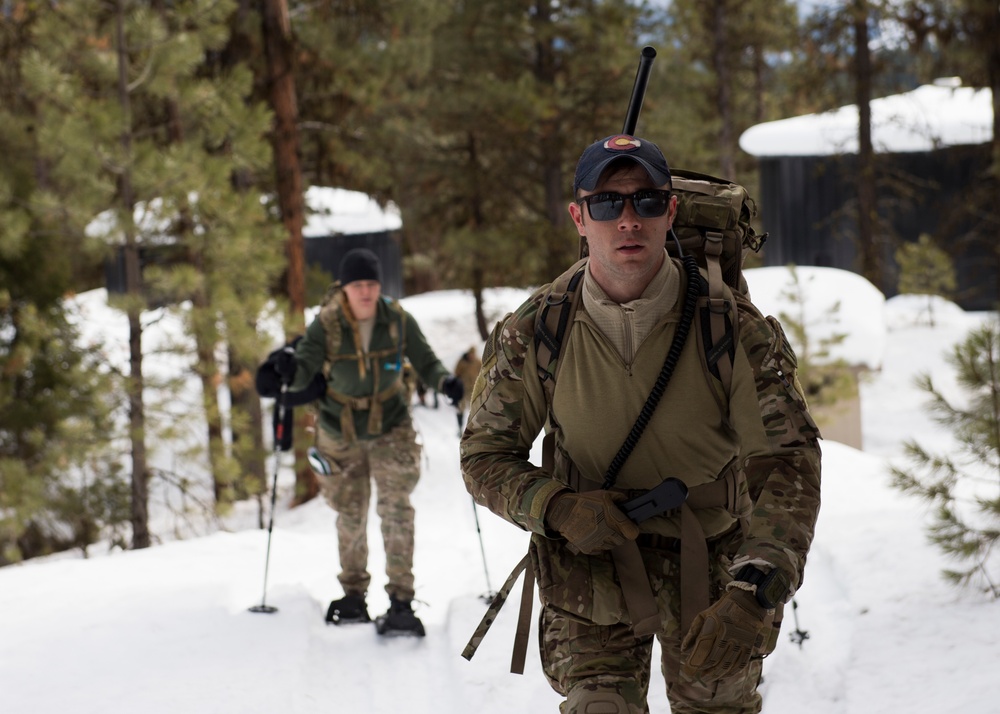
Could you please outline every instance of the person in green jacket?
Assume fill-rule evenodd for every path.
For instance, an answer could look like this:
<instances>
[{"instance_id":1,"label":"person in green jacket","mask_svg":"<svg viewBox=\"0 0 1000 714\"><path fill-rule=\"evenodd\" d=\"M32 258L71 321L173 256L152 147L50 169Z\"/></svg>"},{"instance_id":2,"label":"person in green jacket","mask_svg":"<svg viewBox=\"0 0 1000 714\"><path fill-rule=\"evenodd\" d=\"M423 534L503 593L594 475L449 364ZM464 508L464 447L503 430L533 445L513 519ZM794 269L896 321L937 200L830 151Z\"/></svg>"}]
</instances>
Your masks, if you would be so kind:
<instances>
[{"instance_id":1,"label":"person in green jacket","mask_svg":"<svg viewBox=\"0 0 1000 714\"><path fill-rule=\"evenodd\" d=\"M672 713L752 714L761 711L759 685L762 659L775 647L782 608L800 584L820 505L820 434L808 411L796 374L796 359L777 322L740 302L730 391L722 395L708 373L699 338L687 336L661 399L651 414L643 409L678 331L689 278L680 261L670 258L664 246L677 210L668 164L654 143L634 136L612 136L589 145L578 162L569 214L590 247L575 314L558 348L558 379L541 367L535 327L548 299L545 285L499 323L487 341L460 450L464 480L475 501L531 534L527 577L536 579L540 601L539 640L542 669L553 689L564 697L562 714L646 714L654 638L661 644L661 666ZM648 492L673 480L681 497L666 511L629 518L624 501L648 498ZM529 453L543 429L547 434L541 466L529 461ZM648 421L629 453L624 447L641 415ZM464 656L470 656L482 634L478 630ZM623 451L627 460L611 468Z\"/></svg>"},{"instance_id":2,"label":"person in green jacket","mask_svg":"<svg viewBox=\"0 0 1000 714\"><path fill-rule=\"evenodd\" d=\"M420 477L420 446L412 423L403 376L404 360L408 360L420 378L457 404L463 396L463 383L446 369L427 342L416 320L397 302L381 295L382 271L377 255L365 248L347 251L339 267L338 279L303 337L296 342L294 351L286 348L271 354L274 371L291 393L307 388L319 372L326 377L326 393L316 402L319 414L315 445L321 457L317 474L325 500L337 513L337 532L341 570L339 577L345 596L330 603L326 620L331 623L370 622L365 599L369 585L367 527L372 480L377 488L376 512L379 516L386 555L387 592L391 601L388 612L375 620L380 634L425 634L422 624L413 613L414 510L409 499Z\"/></svg>"}]
</instances>

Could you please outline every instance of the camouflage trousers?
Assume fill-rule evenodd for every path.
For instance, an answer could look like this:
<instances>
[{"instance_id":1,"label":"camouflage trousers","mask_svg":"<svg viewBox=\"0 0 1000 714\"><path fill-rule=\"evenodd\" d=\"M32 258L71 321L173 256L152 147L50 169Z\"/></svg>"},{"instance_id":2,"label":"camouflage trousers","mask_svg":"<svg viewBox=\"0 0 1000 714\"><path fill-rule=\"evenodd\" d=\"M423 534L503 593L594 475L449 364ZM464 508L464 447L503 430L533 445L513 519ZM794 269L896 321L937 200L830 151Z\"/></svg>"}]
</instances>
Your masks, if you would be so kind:
<instances>
[{"instance_id":1,"label":"camouflage trousers","mask_svg":"<svg viewBox=\"0 0 1000 714\"><path fill-rule=\"evenodd\" d=\"M321 428L317 430L317 447L330 463L332 474L327 476L318 475L325 500L337 513L336 523L341 571L338 578L345 592L366 593L369 586L367 529L372 480L377 488L376 512L380 519L386 559L387 593L402 600L411 600L414 595L413 561L414 545L414 511L409 498L419 479L421 449L411 423L407 422L376 438L348 443L331 435Z\"/></svg>"},{"instance_id":2,"label":"camouflage trousers","mask_svg":"<svg viewBox=\"0 0 1000 714\"><path fill-rule=\"evenodd\" d=\"M626 702L628 714L648 714L647 693L649 685L654 635L637 638L627 624L601 626L568 617L561 611L543 606L539 623L539 643L543 670L552 687L567 699L560 707L561 714L584 714L586 692L610 692L618 694ZM747 670L734 677L707 684L684 677L680 671L680 643L685 633L679 632L680 593L679 553L642 548L641 552L664 624L657 636L661 647L661 666L672 714L759 714L763 702L757 691L762 668L762 657L753 658ZM712 571L712 601L717 598L730 578L725 567L727 559L714 557ZM779 623L775 623L765 651L773 651ZM599 711L616 711L610 708Z\"/></svg>"}]
</instances>

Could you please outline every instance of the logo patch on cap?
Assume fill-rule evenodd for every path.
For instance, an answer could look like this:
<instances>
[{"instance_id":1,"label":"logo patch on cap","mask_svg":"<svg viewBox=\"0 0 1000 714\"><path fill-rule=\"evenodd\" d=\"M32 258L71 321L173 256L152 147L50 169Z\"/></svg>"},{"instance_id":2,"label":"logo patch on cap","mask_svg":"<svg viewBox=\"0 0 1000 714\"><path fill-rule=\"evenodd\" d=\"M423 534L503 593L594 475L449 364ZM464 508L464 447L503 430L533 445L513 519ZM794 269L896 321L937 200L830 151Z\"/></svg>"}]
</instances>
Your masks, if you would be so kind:
<instances>
[{"instance_id":1,"label":"logo patch on cap","mask_svg":"<svg viewBox=\"0 0 1000 714\"><path fill-rule=\"evenodd\" d=\"M628 135L617 135L604 142L604 149L611 151L631 151L640 148L641 144L640 140Z\"/></svg>"}]
</instances>

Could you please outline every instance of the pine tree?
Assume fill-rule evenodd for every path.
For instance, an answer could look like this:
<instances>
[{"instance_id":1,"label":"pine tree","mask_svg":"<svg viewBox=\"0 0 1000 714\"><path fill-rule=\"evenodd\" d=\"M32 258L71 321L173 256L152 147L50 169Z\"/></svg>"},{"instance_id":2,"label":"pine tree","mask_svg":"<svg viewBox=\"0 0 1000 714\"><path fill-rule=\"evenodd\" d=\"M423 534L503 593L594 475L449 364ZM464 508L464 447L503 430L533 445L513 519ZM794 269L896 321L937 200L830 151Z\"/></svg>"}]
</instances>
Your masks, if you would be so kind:
<instances>
[{"instance_id":1,"label":"pine tree","mask_svg":"<svg viewBox=\"0 0 1000 714\"><path fill-rule=\"evenodd\" d=\"M947 358L964 393L963 405L950 402L926 373L918 377L918 386L930 396L928 409L939 423L949 428L957 443L957 449L951 454L933 454L913 440L905 443L910 468L892 468L893 484L903 491L917 496L934 506L933 520L928 529L929 539L947 555L966 567L944 570L945 578L956 585L969 586L980 582L994 599L1000 598L999 563L996 550L1000 537L1000 323L994 319L971 332L961 344L955 346Z\"/></svg>"},{"instance_id":2,"label":"pine tree","mask_svg":"<svg viewBox=\"0 0 1000 714\"><path fill-rule=\"evenodd\" d=\"M648 137L659 141L670 165L722 176L751 185L755 179L756 161L739 150L738 136L752 124L774 117L771 113L784 105L779 104L782 85L774 80L778 69L777 52L793 46L798 23L793 3L768 0L674 0L665 12L663 21L652 28L655 45L662 48L649 87Z\"/></svg>"},{"instance_id":3,"label":"pine tree","mask_svg":"<svg viewBox=\"0 0 1000 714\"><path fill-rule=\"evenodd\" d=\"M76 546L85 551L101 532L112 537L128 522L128 487L118 464L121 455L115 451L116 427L111 413L119 406L120 380L104 361L99 345L80 346L81 315L73 313L70 298L78 280L89 280L96 262L93 242L84 235L84 226L113 190L109 181L100 179L102 157L95 152L64 160L63 145L86 134L75 106L77 88L59 81L58 73L49 73L33 46L39 18L36 12L23 8L0 21L0 97L0 149L5 157L0 167L0 564ZM64 52L73 42L62 36L47 50ZM51 115L38 94L44 90L60 111ZM64 190L69 185L76 187L73 201L65 198Z\"/></svg>"},{"instance_id":4,"label":"pine tree","mask_svg":"<svg viewBox=\"0 0 1000 714\"><path fill-rule=\"evenodd\" d=\"M572 173L583 146L621 129L639 53L640 12L625 3L506 0L479 0L453 7L435 34L431 75L435 80L423 95L426 106L422 121L427 131L410 155L427 184L438 189L418 202L402 203L412 216L441 236L441 252L453 256L455 278L476 295L481 328L485 326L479 298L483 287L500 284L532 284L551 277L574 261L579 245L566 217L566 206L572 197Z\"/></svg>"},{"instance_id":5,"label":"pine tree","mask_svg":"<svg viewBox=\"0 0 1000 714\"><path fill-rule=\"evenodd\" d=\"M949 254L935 245L930 235L921 233L916 243L906 243L896 250L895 257L899 270L898 291L902 294L927 295L927 309L929 325L934 327L933 296L947 297L957 286L954 264Z\"/></svg>"},{"instance_id":6,"label":"pine tree","mask_svg":"<svg viewBox=\"0 0 1000 714\"><path fill-rule=\"evenodd\" d=\"M839 300L818 315L810 313L807 308L808 285L803 283L795 265L789 265L790 281L780 295L791 305L792 311L781 311L778 316L783 327L787 332L798 362L798 376L809 405L829 407L841 400L857 395L856 387L850 367L844 359L832 357L833 348L842 343L848 335L835 330L830 332L831 326L839 325ZM817 332L829 333L821 337L815 337Z\"/></svg>"},{"instance_id":7,"label":"pine tree","mask_svg":"<svg viewBox=\"0 0 1000 714\"><path fill-rule=\"evenodd\" d=\"M16 290L0 290L0 373L4 374L0 382L0 565L74 547L85 550L101 536L114 537L128 521L128 489L112 446L116 433L112 416L119 382L116 375L106 370L99 348L79 349L78 315L72 314L61 299L43 308ZM0 267L0 279L7 278L8 272Z\"/></svg>"},{"instance_id":8,"label":"pine tree","mask_svg":"<svg viewBox=\"0 0 1000 714\"><path fill-rule=\"evenodd\" d=\"M83 0L43 8L33 28L32 44L46 49L29 53L23 64L39 126L41 159L62 207L92 217L111 204L111 214L92 224L91 237L106 247L121 242L126 258L128 293L116 302L129 317L131 335L128 380L132 474L133 546L142 548L152 542L147 523L148 483L157 476L185 489L207 472L218 504L224 507L236 491L262 490L262 482L250 487L238 483L250 455L234 460L232 423L225 424L216 396L229 362L246 372L259 361L262 344L255 329L282 263L280 242L256 190L251 191L253 173L268 169L270 157L263 139L270 117L261 105L246 102L252 91L252 75L244 66L224 67L213 61L229 37L229 17L236 5L231 1L199 0L168 5L158 2ZM148 404L146 395L157 387L168 392L177 385L158 382L143 373L142 314L150 300L189 307L184 314L196 348L192 370L202 384L203 399L180 414L176 395L165 404ZM179 472L150 468L146 444L158 429L175 430L180 422L190 422L190 411L204 416L209 439L208 454L191 452ZM164 265L139 271L139 253L170 258ZM258 440L250 440L257 462L264 457ZM239 429L249 427L236 413Z\"/></svg>"}]
</instances>

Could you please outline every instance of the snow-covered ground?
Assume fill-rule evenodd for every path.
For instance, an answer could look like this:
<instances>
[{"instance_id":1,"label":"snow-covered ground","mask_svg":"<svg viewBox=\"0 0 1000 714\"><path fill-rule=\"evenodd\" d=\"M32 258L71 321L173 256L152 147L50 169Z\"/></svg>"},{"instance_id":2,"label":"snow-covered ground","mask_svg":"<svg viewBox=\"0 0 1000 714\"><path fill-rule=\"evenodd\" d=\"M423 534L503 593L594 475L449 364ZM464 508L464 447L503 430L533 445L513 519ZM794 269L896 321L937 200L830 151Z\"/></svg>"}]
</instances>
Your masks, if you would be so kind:
<instances>
[{"instance_id":1,"label":"snow-covered ground","mask_svg":"<svg viewBox=\"0 0 1000 714\"><path fill-rule=\"evenodd\" d=\"M459 655L487 606L479 596L498 587L525 550L527 536L484 509L476 510L460 479L456 414L442 401L439 409L415 407L415 418L425 447L423 476L414 496L417 536L415 571L419 614L428 630L425 639L380 639L369 626L329 627L322 621L327 603L340 595L333 512L319 499L289 510L292 480L287 454L282 457L266 594L263 585L267 531L255 529L256 505L243 503L219 531L203 525L204 536L173 541L154 517L164 543L146 550L109 554L95 546L90 559L64 555L0 569L0 710L12 714L340 713L477 714L557 711L559 699L545 682L532 647L523 677L508 673L517 605L508 604L471 663ZM919 323L925 301L904 296L885 302L877 292L859 289L857 276L832 270L798 268L810 295L845 298L837 331L865 336L845 345L846 355L880 367L862 382L864 453L835 442L824 442L823 506L804 584L796 597L798 623L810 636L800 648L787 637L796 626L790 609L778 651L765 663L764 710L770 714L986 714L999 711L995 667L1000 658L1000 606L979 593L952 589L938 575L947 562L925 539L925 507L889 487L888 465L901 456L903 440L915 439L933 452L953 448L952 438L922 411L923 396L912 387L915 373L928 370L947 395L959 396L942 354L988 316L939 302L935 329ZM443 361L450 366L471 346L479 346L470 294L450 290L405 299ZM103 307L103 290L80 297L89 335L111 334L108 359L115 359L125 338L124 317ZM751 292L768 313L786 309L776 300L789 274L782 269L763 269L749 273ZM370 531L372 586L368 601L373 615L387 608L378 520L372 512ZM495 319L521 302L524 290L489 291L489 318ZM649 698L651 712L670 711L656 665ZM156 443L154 460L183 471L186 462L168 445ZM149 345L178 324L166 314L150 325ZM280 609L270 616L247 611L263 600Z\"/></svg>"}]
</instances>

